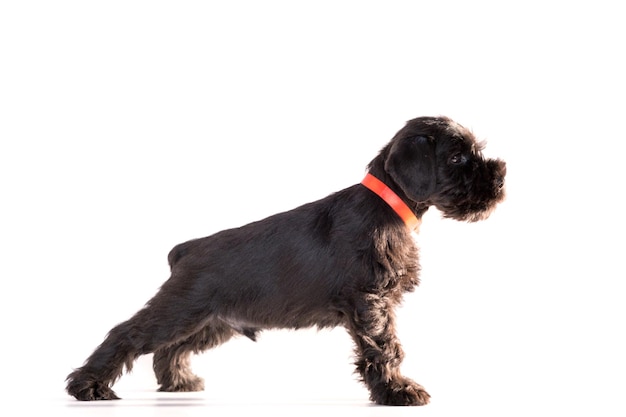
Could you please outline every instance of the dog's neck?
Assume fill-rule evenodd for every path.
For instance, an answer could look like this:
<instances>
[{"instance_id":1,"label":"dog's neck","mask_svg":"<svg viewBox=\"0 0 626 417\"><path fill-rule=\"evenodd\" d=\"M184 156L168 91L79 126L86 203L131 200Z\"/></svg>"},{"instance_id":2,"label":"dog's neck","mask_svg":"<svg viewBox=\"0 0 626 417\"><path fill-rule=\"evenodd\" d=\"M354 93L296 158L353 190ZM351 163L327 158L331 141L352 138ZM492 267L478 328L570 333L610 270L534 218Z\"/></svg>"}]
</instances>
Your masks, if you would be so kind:
<instances>
[{"instance_id":1,"label":"dog's neck","mask_svg":"<svg viewBox=\"0 0 626 417\"><path fill-rule=\"evenodd\" d=\"M411 231L418 232L420 221L404 201L392 190L388 186L371 174L367 173L361 184L376 194L387 203L404 222Z\"/></svg>"}]
</instances>

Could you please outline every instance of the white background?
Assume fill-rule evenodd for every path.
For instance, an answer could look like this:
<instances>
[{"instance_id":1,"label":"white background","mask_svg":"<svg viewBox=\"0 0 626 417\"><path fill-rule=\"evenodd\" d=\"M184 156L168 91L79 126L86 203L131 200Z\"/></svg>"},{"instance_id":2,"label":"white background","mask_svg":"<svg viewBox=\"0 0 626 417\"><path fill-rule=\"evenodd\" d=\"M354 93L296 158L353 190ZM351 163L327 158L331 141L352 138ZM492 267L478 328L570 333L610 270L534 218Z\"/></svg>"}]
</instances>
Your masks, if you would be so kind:
<instances>
[{"instance_id":1,"label":"white background","mask_svg":"<svg viewBox=\"0 0 626 417\"><path fill-rule=\"evenodd\" d=\"M0 4L0 223L2 370L0 393L5 408L12 403L27 415L33 406L56 407L64 414L212 414L257 410L319 413L454 415L624 415L625 372L623 238L625 76L623 12L615 1L541 1L515 3L490 1L280 2L5 1ZM166 254L177 243L239 225L309 202L360 181L366 164L410 117L441 114L454 118L488 141L486 154L506 159L508 198L488 221L470 225L442 219L434 209L426 215L417 239L421 248L422 284L399 312L399 331L407 355L403 370L429 390L433 404L416 410L369 407L367 393L352 374L351 342L343 331L264 332L257 344L241 338L196 358L193 369L207 380L205 393L153 395L156 384L147 356L114 387L125 400L114 405L80 404L64 394L64 377L90 354L111 327L135 313L168 277Z\"/></svg>"}]
</instances>

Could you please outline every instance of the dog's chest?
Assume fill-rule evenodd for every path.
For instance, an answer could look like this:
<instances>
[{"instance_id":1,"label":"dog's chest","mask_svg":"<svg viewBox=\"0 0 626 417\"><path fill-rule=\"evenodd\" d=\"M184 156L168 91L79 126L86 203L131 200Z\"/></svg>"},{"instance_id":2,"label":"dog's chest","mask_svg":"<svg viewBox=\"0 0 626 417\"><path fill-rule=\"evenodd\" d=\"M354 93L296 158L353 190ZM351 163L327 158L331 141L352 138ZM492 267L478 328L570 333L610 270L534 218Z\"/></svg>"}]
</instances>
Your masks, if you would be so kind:
<instances>
[{"instance_id":1,"label":"dog's chest","mask_svg":"<svg viewBox=\"0 0 626 417\"><path fill-rule=\"evenodd\" d=\"M395 232L389 232L385 233L380 233L374 240L373 258L374 262L374 273L375 285L382 290L393 291L399 290L403 292L413 290L419 283L418 275L419 271L418 249L416 244L412 237L409 233Z\"/></svg>"}]
</instances>

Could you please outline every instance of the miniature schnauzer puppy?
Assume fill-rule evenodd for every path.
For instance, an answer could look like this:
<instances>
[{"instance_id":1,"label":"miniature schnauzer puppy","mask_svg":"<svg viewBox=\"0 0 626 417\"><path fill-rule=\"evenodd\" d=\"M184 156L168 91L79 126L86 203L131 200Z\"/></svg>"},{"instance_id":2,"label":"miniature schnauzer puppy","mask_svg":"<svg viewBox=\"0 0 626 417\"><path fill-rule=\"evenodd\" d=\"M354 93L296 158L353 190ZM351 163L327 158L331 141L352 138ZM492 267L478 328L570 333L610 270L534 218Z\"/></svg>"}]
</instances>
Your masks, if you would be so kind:
<instances>
[{"instance_id":1,"label":"miniature schnauzer puppy","mask_svg":"<svg viewBox=\"0 0 626 417\"><path fill-rule=\"evenodd\" d=\"M354 340L357 371L375 403L386 405L425 405L430 397L423 387L399 372L404 353L395 330L395 309L405 292L412 291L419 283L418 251L412 233L429 207L434 206L447 218L470 222L485 219L504 196L505 163L498 159L487 159L481 154L482 147L470 131L447 117L421 117L409 121L368 165L368 171L363 181L319 200L241 227L222 231L211 236L182 243L172 249L168 257L172 274L152 299L130 319L112 328L102 343L83 364L67 377L67 392L79 400L105 400L118 399L111 386L140 355L153 353L153 365L160 391L198 391L204 388L203 380L192 373L189 363L190 356L221 344L238 335L244 335L253 340L264 329L344 326Z\"/></svg>"}]
</instances>

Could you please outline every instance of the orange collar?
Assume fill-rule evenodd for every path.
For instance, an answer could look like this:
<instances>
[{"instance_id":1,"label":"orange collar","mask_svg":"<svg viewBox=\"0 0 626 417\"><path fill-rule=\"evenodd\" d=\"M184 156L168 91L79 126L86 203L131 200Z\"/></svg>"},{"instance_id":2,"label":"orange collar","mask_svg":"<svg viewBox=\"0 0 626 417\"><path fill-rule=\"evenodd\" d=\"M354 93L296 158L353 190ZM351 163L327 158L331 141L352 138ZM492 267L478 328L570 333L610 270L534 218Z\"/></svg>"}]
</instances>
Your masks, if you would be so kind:
<instances>
[{"instance_id":1,"label":"orange collar","mask_svg":"<svg viewBox=\"0 0 626 417\"><path fill-rule=\"evenodd\" d=\"M386 185L381 181L372 175L367 173L361 184L363 185L372 191L385 201L405 223L410 230L417 231L420 223L419 219L415 216L411 209L407 206L401 198Z\"/></svg>"}]
</instances>

